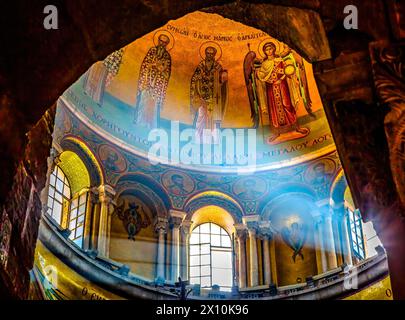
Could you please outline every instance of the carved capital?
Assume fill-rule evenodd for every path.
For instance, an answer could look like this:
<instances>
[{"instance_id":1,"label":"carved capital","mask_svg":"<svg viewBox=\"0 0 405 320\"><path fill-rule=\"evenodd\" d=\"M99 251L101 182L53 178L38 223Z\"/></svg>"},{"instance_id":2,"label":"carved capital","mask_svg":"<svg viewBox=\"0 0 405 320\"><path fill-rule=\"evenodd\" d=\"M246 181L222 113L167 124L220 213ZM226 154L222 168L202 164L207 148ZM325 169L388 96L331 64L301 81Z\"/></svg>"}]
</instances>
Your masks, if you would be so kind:
<instances>
[{"instance_id":1,"label":"carved capital","mask_svg":"<svg viewBox=\"0 0 405 320\"><path fill-rule=\"evenodd\" d=\"M347 215L347 211L343 203L342 204L338 206L333 208L333 215L340 219L342 219Z\"/></svg>"},{"instance_id":2,"label":"carved capital","mask_svg":"<svg viewBox=\"0 0 405 320\"><path fill-rule=\"evenodd\" d=\"M93 188L91 189L90 189L88 194L90 203L93 205L100 203L99 194L99 192L97 188Z\"/></svg>"},{"instance_id":3,"label":"carved capital","mask_svg":"<svg viewBox=\"0 0 405 320\"><path fill-rule=\"evenodd\" d=\"M244 224L246 225L249 236L252 237L256 236L257 230L259 225L260 217L259 215L251 215L247 216L244 216L242 219Z\"/></svg>"},{"instance_id":4,"label":"carved capital","mask_svg":"<svg viewBox=\"0 0 405 320\"><path fill-rule=\"evenodd\" d=\"M166 218L161 217L157 217L155 221L154 228L155 226L155 232L158 233L163 232L165 234L167 233L168 225L168 219Z\"/></svg>"},{"instance_id":5,"label":"carved capital","mask_svg":"<svg viewBox=\"0 0 405 320\"><path fill-rule=\"evenodd\" d=\"M180 228L181 225L186 215L186 213L181 211L175 210L170 210L169 214L170 216L170 223L173 229L174 228Z\"/></svg>"},{"instance_id":6,"label":"carved capital","mask_svg":"<svg viewBox=\"0 0 405 320\"><path fill-rule=\"evenodd\" d=\"M319 227L324 221L324 217L320 214L318 215L313 217L314 221L314 223L315 227Z\"/></svg>"},{"instance_id":7,"label":"carved capital","mask_svg":"<svg viewBox=\"0 0 405 320\"><path fill-rule=\"evenodd\" d=\"M270 221L261 221L258 226L258 233L259 237L263 240L271 240L277 232L273 226L272 225Z\"/></svg>"},{"instance_id":8,"label":"carved capital","mask_svg":"<svg viewBox=\"0 0 405 320\"><path fill-rule=\"evenodd\" d=\"M193 223L192 221L186 220L188 221L183 221L180 228L181 231L184 236L188 236L191 232L191 227Z\"/></svg>"},{"instance_id":9,"label":"carved capital","mask_svg":"<svg viewBox=\"0 0 405 320\"><path fill-rule=\"evenodd\" d=\"M58 155L58 151L55 149L57 148L51 147L49 157L49 161L50 159L51 163L54 163L56 158Z\"/></svg>"},{"instance_id":10,"label":"carved capital","mask_svg":"<svg viewBox=\"0 0 405 320\"><path fill-rule=\"evenodd\" d=\"M100 185L97 190L98 190L98 197L101 204L103 205L103 204L108 207L108 214L111 215L113 214L116 206L114 199L116 193L112 186L106 185Z\"/></svg>"},{"instance_id":11,"label":"carved capital","mask_svg":"<svg viewBox=\"0 0 405 320\"><path fill-rule=\"evenodd\" d=\"M97 190L98 192L99 197L99 201L103 203L111 203L113 200L116 193L113 187L108 185L100 185Z\"/></svg>"},{"instance_id":12,"label":"carved capital","mask_svg":"<svg viewBox=\"0 0 405 320\"><path fill-rule=\"evenodd\" d=\"M247 231L246 226L243 224L238 224L234 225L236 231L236 235L239 241L242 241L246 239Z\"/></svg>"}]
</instances>

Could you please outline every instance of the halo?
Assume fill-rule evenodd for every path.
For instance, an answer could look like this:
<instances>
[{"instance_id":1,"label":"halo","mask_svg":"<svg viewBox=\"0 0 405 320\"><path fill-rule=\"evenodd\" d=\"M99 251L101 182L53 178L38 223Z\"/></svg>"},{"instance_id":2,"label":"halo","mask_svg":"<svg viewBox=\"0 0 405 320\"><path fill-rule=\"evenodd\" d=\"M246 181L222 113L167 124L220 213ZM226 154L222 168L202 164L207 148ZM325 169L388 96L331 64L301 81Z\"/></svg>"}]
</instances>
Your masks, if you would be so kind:
<instances>
[{"instance_id":1,"label":"halo","mask_svg":"<svg viewBox=\"0 0 405 320\"><path fill-rule=\"evenodd\" d=\"M280 42L272 38L266 38L260 42L258 47L258 51L259 55L263 58L267 57L266 56L264 53L263 48L265 44L269 43L269 42L274 44L276 48L275 53L277 55L282 55L282 53L284 53L288 47Z\"/></svg>"},{"instance_id":2,"label":"halo","mask_svg":"<svg viewBox=\"0 0 405 320\"><path fill-rule=\"evenodd\" d=\"M207 47L214 47L217 51L217 55L219 52L219 57L215 60L218 61L221 59L222 55L222 50L219 44L213 41L207 41L201 45L199 50L200 56L204 61L205 57L205 51Z\"/></svg>"},{"instance_id":3,"label":"halo","mask_svg":"<svg viewBox=\"0 0 405 320\"><path fill-rule=\"evenodd\" d=\"M160 30L156 31L153 37L153 42L156 47L158 43L158 40L159 36L163 34L169 37L170 41L166 48L167 51L169 51L174 47L175 41L174 37L173 36L169 31L165 30Z\"/></svg>"},{"instance_id":4,"label":"halo","mask_svg":"<svg viewBox=\"0 0 405 320\"><path fill-rule=\"evenodd\" d=\"M313 163L309 165L304 174L304 176L307 182L309 182L313 180L315 176L314 167L319 164L323 164L325 167L325 173L332 174L334 173L336 169L336 165L334 161L328 158L324 158L319 161Z\"/></svg>"}]
</instances>

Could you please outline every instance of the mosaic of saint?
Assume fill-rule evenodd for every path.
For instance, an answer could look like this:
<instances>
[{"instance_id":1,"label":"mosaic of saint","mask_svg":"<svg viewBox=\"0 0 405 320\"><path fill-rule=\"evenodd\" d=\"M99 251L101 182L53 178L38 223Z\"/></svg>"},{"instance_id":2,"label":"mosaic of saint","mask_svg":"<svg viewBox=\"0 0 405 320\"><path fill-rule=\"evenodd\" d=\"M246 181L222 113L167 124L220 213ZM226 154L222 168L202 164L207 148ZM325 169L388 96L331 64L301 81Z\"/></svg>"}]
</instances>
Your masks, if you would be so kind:
<instances>
[{"instance_id":1,"label":"mosaic of saint","mask_svg":"<svg viewBox=\"0 0 405 320\"><path fill-rule=\"evenodd\" d=\"M154 41L157 36L157 42L147 53L141 65L138 83L137 100L135 107L135 114L134 123L151 128L157 128L160 110L164 101L171 73L171 57L168 49L173 47L174 41L170 33L162 31L155 34Z\"/></svg>"},{"instance_id":2,"label":"mosaic of saint","mask_svg":"<svg viewBox=\"0 0 405 320\"><path fill-rule=\"evenodd\" d=\"M298 134L283 138L286 140L295 139L307 136L310 130L299 125L297 115L297 110L300 99L304 102L305 108L310 115L314 116L311 107L311 103L306 76L302 59L293 54L291 50L284 45L284 53L277 49L276 43L266 38L258 49L262 51L263 59L258 59L256 53L250 50L246 56L244 62L245 79L248 93L251 110L251 116L255 127L259 127L259 118L262 126L265 124L263 118L268 118L271 134L267 139L268 143L275 143L281 133L282 128L291 128Z\"/></svg>"},{"instance_id":3,"label":"mosaic of saint","mask_svg":"<svg viewBox=\"0 0 405 320\"><path fill-rule=\"evenodd\" d=\"M135 241L135 236L143 229L148 227L151 223L151 219L145 209L145 205L137 199L135 201L134 197L125 196L120 199L120 202L117 206L113 214L117 216L121 220L124 227L128 234L128 239Z\"/></svg>"},{"instance_id":4,"label":"mosaic of saint","mask_svg":"<svg viewBox=\"0 0 405 320\"><path fill-rule=\"evenodd\" d=\"M193 123L196 130L196 136L201 139L203 134L203 129L208 129L212 130L220 128L227 104L228 99L228 73L218 61L222 54L220 46L214 42L207 42L201 47L200 52L205 46L204 52L205 56L198 65L191 79L190 96L191 112L195 114Z\"/></svg>"},{"instance_id":5,"label":"mosaic of saint","mask_svg":"<svg viewBox=\"0 0 405 320\"><path fill-rule=\"evenodd\" d=\"M332 150L333 142L314 78L311 65L286 45L263 32L217 15L200 12L194 12L167 24L108 56L104 61L94 64L82 78L64 93L63 97L75 112L79 112L88 118L90 122L105 132L113 144L125 145L137 152L147 154L151 147L150 134L155 128L166 130L172 140L173 122L178 122L180 131L193 128L192 143L201 143L202 132L211 132L215 142L223 142L220 132L228 130L237 136L236 131L241 129L246 137L249 129L255 129L257 164L269 165L300 159L303 154ZM190 141L180 139L180 148ZM225 161L217 163L211 165L222 165ZM247 150L247 141L243 144Z\"/></svg>"}]
</instances>

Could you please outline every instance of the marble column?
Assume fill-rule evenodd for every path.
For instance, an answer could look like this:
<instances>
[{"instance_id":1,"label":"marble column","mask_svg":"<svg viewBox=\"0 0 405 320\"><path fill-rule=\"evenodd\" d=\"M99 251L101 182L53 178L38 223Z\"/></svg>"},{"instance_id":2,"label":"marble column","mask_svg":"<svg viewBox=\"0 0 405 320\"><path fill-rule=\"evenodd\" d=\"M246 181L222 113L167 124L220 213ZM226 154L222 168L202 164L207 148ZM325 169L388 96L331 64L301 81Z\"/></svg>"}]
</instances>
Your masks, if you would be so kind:
<instances>
[{"instance_id":1,"label":"marble column","mask_svg":"<svg viewBox=\"0 0 405 320\"><path fill-rule=\"evenodd\" d=\"M168 220L165 218L161 217L157 217L156 221L155 222L155 230L158 235L158 240L157 261L156 278L161 279L165 279L165 235L167 232L168 224Z\"/></svg>"},{"instance_id":2,"label":"marble column","mask_svg":"<svg viewBox=\"0 0 405 320\"><path fill-rule=\"evenodd\" d=\"M334 210L332 222L333 227L333 231L334 235L335 245L337 260L337 265L340 266L343 264L343 260L341 242L341 238L340 223L339 218Z\"/></svg>"},{"instance_id":3,"label":"marble column","mask_svg":"<svg viewBox=\"0 0 405 320\"><path fill-rule=\"evenodd\" d=\"M269 240L270 254L271 276L272 284L278 285L277 270L276 251L275 241L275 237L276 233L274 233L273 237Z\"/></svg>"},{"instance_id":4,"label":"marble column","mask_svg":"<svg viewBox=\"0 0 405 320\"><path fill-rule=\"evenodd\" d=\"M98 242L98 252L100 256L107 258L109 257L110 234L111 222L111 217L114 210L114 205L113 198L115 194L114 190L111 186L107 185L102 185L98 188L99 194L100 208Z\"/></svg>"},{"instance_id":5,"label":"marble column","mask_svg":"<svg viewBox=\"0 0 405 320\"><path fill-rule=\"evenodd\" d=\"M189 278L189 258L188 260L189 254L189 240L191 231L192 221L183 221L180 228L181 234L181 238L180 259L180 276L182 280L188 280Z\"/></svg>"},{"instance_id":6,"label":"marble column","mask_svg":"<svg viewBox=\"0 0 405 320\"><path fill-rule=\"evenodd\" d=\"M327 262L324 248L323 217L320 215L314 217L315 223L315 239L316 255L318 274L319 274L323 273L327 271Z\"/></svg>"},{"instance_id":7,"label":"marble column","mask_svg":"<svg viewBox=\"0 0 405 320\"><path fill-rule=\"evenodd\" d=\"M88 194L86 208L85 220L83 236L83 249L88 250L92 250L93 248L93 233L94 223L93 225L94 217L94 208L97 204L99 202L98 197L98 190L93 188L88 191Z\"/></svg>"},{"instance_id":8,"label":"marble column","mask_svg":"<svg viewBox=\"0 0 405 320\"><path fill-rule=\"evenodd\" d=\"M263 253L264 275L264 284L268 285L272 282L271 278L270 251L269 243L269 239L266 235L263 240Z\"/></svg>"},{"instance_id":9,"label":"marble column","mask_svg":"<svg viewBox=\"0 0 405 320\"><path fill-rule=\"evenodd\" d=\"M340 209L338 215L339 217L342 235L342 248L343 262L347 264L348 265L353 265L352 253L350 239L349 233L350 231L348 227L348 218L349 220L348 212L345 208L343 204L342 205Z\"/></svg>"},{"instance_id":10,"label":"marble column","mask_svg":"<svg viewBox=\"0 0 405 320\"><path fill-rule=\"evenodd\" d=\"M260 223L260 235L262 240L263 246L263 275L264 285L268 285L272 283L271 267L270 250L270 242L273 237L273 233L272 228L269 221L265 221Z\"/></svg>"},{"instance_id":11,"label":"marble column","mask_svg":"<svg viewBox=\"0 0 405 320\"><path fill-rule=\"evenodd\" d=\"M183 212L175 210L170 210L170 215L172 231L172 238L171 261L171 280L176 283L180 274L180 227L184 218L186 214Z\"/></svg>"},{"instance_id":12,"label":"marble column","mask_svg":"<svg viewBox=\"0 0 405 320\"><path fill-rule=\"evenodd\" d=\"M325 248L327 260L328 270L334 269L337 268L337 260L335 246L333 230L332 219L332 213L328 206L328 208L324 210L324 230Z\"/></svg>"},{"instance_id":13,"label":"marble column","mask_svg":"<svg viewBox=\"0 0 405 320\"><path fill-rule=\"evenodd\" d=\"M258 286L258 261L256 231L256 227L253 225L248 226L249 245L250 259L249 263L250 267L250 274L251 286L253 287Z\"/></svg>"},{"instance_id":14,"label":"marble column","mask_svg":"<svg viewBox=\"0 0 405 320\"><path fill-rule=\"evenodd\" d=\"M100 202L98 188L92 188L91 191L89 201L91 201L92 205L91 220L91 230L90 249L93 250L97 250L98 252L98 238L100 222L101 203Z\"/></svg>"},{"instance_id":15,"label":"marble column","mask_svg":"<svg viewBox=\"0 0 405 320\"><path fill-rule=\"evenodd\" d=\"M246 271L246 230L244 225L235 225L237 239L238 249L238 282L239 288L244 288L247 286Z\"/></svg>"}]
</instances>

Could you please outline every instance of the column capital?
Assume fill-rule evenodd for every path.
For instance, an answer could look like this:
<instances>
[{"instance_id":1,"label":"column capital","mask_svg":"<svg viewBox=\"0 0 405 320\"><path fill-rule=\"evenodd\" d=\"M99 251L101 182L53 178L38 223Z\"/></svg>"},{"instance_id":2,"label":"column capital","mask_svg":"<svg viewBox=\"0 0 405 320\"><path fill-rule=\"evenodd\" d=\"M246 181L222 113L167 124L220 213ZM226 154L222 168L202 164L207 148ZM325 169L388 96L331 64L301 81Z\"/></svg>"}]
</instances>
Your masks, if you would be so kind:
<instances>
[{"instance_id":1,"label":"column capital","mask_svg":"<svg viewBox=\"0 0 405 320\"><path fill-rule=\"evenodd\" d=\"M169 212L170 220L170 222L174 229L175 228L180 228L181 225L184 219L187 214L184 212L176 210L171 209Z\"/></svg>"},{"instance_id":2,"label":"column capital","mask_svg":"<svg viewBox=\"0 0 405 320\"><path fill-rule=\"evenodd\" d=\"M180 229L182 233L186 236L188 236L191 232L191 227L193 223L193 221L188 220L184 220L181 224Z\"/></svg>"},{"instance_id":3,"label":"column capital","mask_svg":"<svg viewBox=\"0 0 405 320\"><path fill-rule=\"evenodd\" d=\"M155 232L160 233L158 232L163 231L165 234L167 231L168 223L168 219L163 217L157 217L155 220L155 225L154 223L155 231Z\"/></svg>"},{"instance_id":4,"label":"column capital","mask_svg":"<svg viewBox=\"0 0 405 320\"><path fill-rule=\"evenodd\" d=\"M89 194L89 200L92 205L100 203L99 194L98 188L96 187L92 187L94 188L89 189L88 196Z\"/></svg>"},{"instance_id":5,"label":"column capital","mask_svg":"<svg viewBox=\"0 0 405 320\"><path fill-rule=\"evenodd\" d=\"M343 200L338 202L336 202L333 200L331 200L330 202L330 206L335 212L335 210L339 210L344 208L344 202Z\"/></svg>"},{"instance_id":6,"label":"column capital","mask_svg":"<svg viewBox=\"0 0 405 320\"><path fill-rule=\"evenodd\" d=\"M313 217L315 226L319 226L318 225L323 223L324 221L324 216L322 214L318 214L314 216Z\"/></svg>"},{"instance_id":7,"label":"column capital","mask_svg":"<svg viewBox=\"0 0 405 320\"><path fill-rule=\"evenodd\" d=\"M236 235L239 240L244 240L246 237L247 230L246 225L242 224L235 224L234 227L235 227Z\"/></svg>"},{"instance_id":8,"label":"column capital","mask_svg":"<svg viewBox=\"0 0 405 320\"><path fill-rule=\"evenodd\" d=\"M333 215L334 215L340 218L345 218L343 217L347 216L347 210L346 210L344 205L342 202L342 206L336 207L338 208L333 208Z\"/></svg>"},{"instance_id":9,"label":"column capital","mask_svg":"<svg viewBox=\"0 0 405 320\"><path fill-rule=\"evenodd\" d=\"M59 154L58 150L53 146L52 146L50 150L50 152L49 157L52 162L54 162L55 159Z\"/></svg>"},{"instance_id":10,"label":"column capital","mask_svg":"<svg viewBox=\"0 0 405 320\"><path fill-rule=\"evenodd\" d=\"M256 236L258 230L258 226L257 223L250 223L248 226L247 233L248 231L249 236Z\"/></svg>"},{"instance_id":11,"label":"column capital","mask_svg":"<svg viewBox=\"0 0 405 320\"><path fill-rule=\"evenodd\" d=\"M115 212L116 202L114 201L114 197L116 193L113 187L105 184L106 185L101 185L97 188L99 201L102 205L106 205L108 209L108 214L111 215Z\"/></svg>"},{"instance_id":12,"label":"column capital","mask_svg":"<svg viewBox=\"0 0 405 320\"><path fill-rule=\"evenodd\" d=\"M59 166L61 162L60 158L60 154L58 154L53 157L51 157L51 159L52 163L56 166Z\"/></svg>"},{"instance_id":13,"label":"column capital","mask_svg":"<svg viewBox=\"0 0 405 320\"><path fill-rule=\"evenodd\" d=\"M316 203L315 203L317 207L321 208L326 207L330 207L330 199L328 198L327 198L320 200L316 201Z\"/></svg>"},{"instance_id":14,"label":"column capital","mask_svg":"<svg viewBox=\"0 0 405 320\"><path fill-rule=\"evenodd\" d=\"M268 239L269 240L273 238L274 234L278 233L272 225L270 221L260 221L258 225L258 231L259 237L263 239L264 240Z\"/></svg>"},{"instance_id":15,"label":"column capital","mask_svg":"<svg viewBox=\"0 0 405 320\"><path fill-rule=\"evenodd\" d=\"M116 192L112 186L105 184L104 185L100 185L97 189L99 196L100 201L103 202L111 202L116 194Z\"/></svg>"},{"instance_id":16,"label":"column capital","mask_svg":"<svg viewBox=\"0 0 405 320\"><path fill-rule=\"evenodd\" d=\"M244 216L242 219L243 222L246 226L249 233L250 234L254 232L255 234L258 227L258 224L260 220L260 216L258 215L251 215L247 216Z\"/></svg>"}]
</instances>

